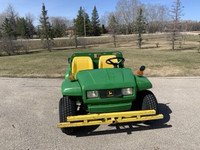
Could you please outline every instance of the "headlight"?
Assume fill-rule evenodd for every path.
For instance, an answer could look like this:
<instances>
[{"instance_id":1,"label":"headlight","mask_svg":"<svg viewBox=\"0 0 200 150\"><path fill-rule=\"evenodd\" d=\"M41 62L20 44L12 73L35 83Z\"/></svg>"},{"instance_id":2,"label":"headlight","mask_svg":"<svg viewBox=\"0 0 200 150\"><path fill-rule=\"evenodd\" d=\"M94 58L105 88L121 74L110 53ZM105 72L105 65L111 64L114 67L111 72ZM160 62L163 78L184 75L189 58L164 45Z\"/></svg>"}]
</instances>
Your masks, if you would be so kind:
<instances>
[{"instance_id":1,"label":"headlight","mask_svg":"<svg viewBox=\"0 0 200 150\"><path fill-rule=\"evenodd\" d=\"M132 95L133 93L133 88L125 88L123 89L122 90L122 94L125 95Z\"/></svg>"},{"instance_id":2,"label":"headlight","mask_svg":"<svg viewBox=\"0 0 200 150\"><path fill-rule=\"evenodd\" d=\"M87 91L87 98L94 98L98 97L98 91Z\"/></svg>"}]
</instances>

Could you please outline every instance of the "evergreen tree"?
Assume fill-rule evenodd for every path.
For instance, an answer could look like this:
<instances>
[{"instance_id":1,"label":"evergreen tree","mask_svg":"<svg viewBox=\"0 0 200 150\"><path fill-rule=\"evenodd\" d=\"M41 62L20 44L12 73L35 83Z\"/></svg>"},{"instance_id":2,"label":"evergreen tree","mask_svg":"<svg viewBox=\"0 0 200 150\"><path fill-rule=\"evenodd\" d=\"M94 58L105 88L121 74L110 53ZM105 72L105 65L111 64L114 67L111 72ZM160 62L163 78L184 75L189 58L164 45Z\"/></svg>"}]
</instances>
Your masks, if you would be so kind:
<instances>
[{"instance_id":1,"label":"evergreen tree","mask_svg":"<svg viewBox=\"0 0 200 150\"><path fill-rule=\"evenodd\" d=\"M1 28L2 30L2 35L7 37L12 38L14 30L13 32L13 30L11 26L10 21L8 18L5 18Z\"/></svg>"},{"instance_id":2,"label":"evergreen tree","mask_svg":"<svg viewBox=\"0 0 200 150\"><path fill-rule=\"evenodd\" d=\"M34 26L32 22L33 21L30 21L26 16L26 20L24 17L19 17L16 19L17 31L17 35L21 37L22 38L28 38L26 39L32 38L35 32Z\"/></svg>"},{"instance_id":3,"label":"evergreen tree","mask_svg":"<svg viewBox=\"0 0 200 150\"><path fill-rule=\"evenodd\" d=\"M101 28L101 34L103 34L107 33L107 31L104 25L104 23Z\"/></svg>"},{"instance_id":4,"label":"evergreen tree","mask_svg":"<svg viewBox=\"0 0 200 150\"><path fill-rule=\"evenodd\" d=\"M85 17L84 15L85 19L85 24L86 28L85 26L86 30L86 35L89 36L91 35L90 28L91 30L91 23L89 17L89 16L85 11L84 13Z\"/></svg>"},{"instance_id":5,"label":"evergreen tree","mask_svg":"<svg viewBox=\"0 0 200 150\"><path fill-rule=\"evenodd\" d=\"M9 56L10 55L15 52L15 48L16 48L12 40L14 37L15 39L14 35L15 31L13 31L13 29L9 19L7 18L6 17L1 27L2 32L2 36L3 36L1 40L2 40L1 51L2 51L6 52Z\"/></svg>"},{"instance_id":6,"label":"evergreen tree","mask_svg":"<svg viewBox=\"0 0 200 150\"><path fill-rule=\"evenodd\" d=\"M10 27L12 31L11 31L9 36L15 39L17 38L17 23L16 22L18 14L16 13L13 6L12 5L8 5L8 7L6 11L7 13L7 17L9 21Z\"/></svg>"},{"instance_id":7,"label":"evergreen tree","mask_svg":"<svg viewBox=\"0 0 200 150\"><path fill-rule=\"evenodd\" d=\"M84 13L82 8L81 6L78 12L77 18L74 20L76 32L76 35L81 36L85 35L84 34L84 16L83 18Z\"/></svg>"},{"instance_id":8,"label":"evergreen tree","mask_svg":"<svg viewBox=\"0 0 200 150\"><path fill-rule=\"evenodd\" d=\"M91 24L91 35L95 36L99 36L100 34L100 22L98 14L96 7L95 5L92 13Z\"/></svg>"},{"instance_id":9,"label":"evergreen tree","mask_svg":"<svg viewBox=\"0 0 200 150\"><path fill-rule=\"evenodd\" d=\"M26 20L27 34L27 38L33 38L33 36L35 33L35 28L33 24L33 19L32 19L28 16L26 16L25 22Z\"/></svg>"},{"instance_id":10,"label":"evergreen tree","mask_svg":"<svg viewBox=\"0 0 200 150\"><path fill-rule=\"evenodd\" d=\"M51 40L53 40L53 31L51 26L48 20L50 18L47 15L47 9L46 11L45 6L43 3L42 8L42 13L40 19L41 26L40 27L40 36L42 40L43 40L45 45L44 44L45 48L47 48L50 52L51 50L52 44L53 44Z\"/></svg>"},{"instance_id":11,"label":"evergreen tree","mask_svg":"<svg viewBox=\"0 0 200 150\"><path fill-rule=\"evenodd\" d=\"M176 39L178 32L178 28L180 28L179 26L180 20L183 15L182 11L184 7L182 6L181 1L182 0L174 0L171 10L171 15L173 19L173 25L171 29L172 32L171 33L172 50L176 49L175 48L175 41L178 39Z\"/></svg>"},{"instance_id":12,"label":"evergreen tree","mask_svg":"<svg viewBox=\"0 0 200 150\"><path fill-rule=\"evenodd\" d=\"M27 38L28 36L28 30L26 22L26 21L23 17L21 18L17 18L17 33L20 37L21 35L21 38Z\"/></svg>"},{"instance_id":13,"label":"evergreen tree","mask_svg":"<svg viewBox=\"0 0 200 150\"><path fill-rule=\"evenodd\" d=\"M54 37L64 37L65 35L65 33L66 29L65 31L66 27L64 26L59 24L55 24L53 27L54 35L53 33Z\"/></svg>"},{"instance_id":14,"label":"evergreen tree","mask_svg":"<svg viewBox=\"0 0 200 150\"><path fill-rule=\"evenodd\" d=\"M82 8L81 6L78 12L77 18L74 20L74 24L76 31L76 35L80 36L84 36L85 35L84 31L85 32L86 29L86 37L88 35L90 35L90 20L88 15Z\"/></svg>"},{"instance_id":15,"label":"evergreen tree","mask_svg":"<svg viewBox=\"0 0 200 150\"><path fill-rule=\"evenodd\" d=\"M36 27L36 34L38 38L41 38L41 29L39 25Z\"/></svg>"},{"instance_id":16,"label":"evergreen tree","mask_svg":"<svg viewBox=\"0 0 200 150\"><path fill-rule=\"evenodd\" d=\"M68 21L64 18L60 17L52 17L51 19L52 25L54 32L54 37L62 37L66 36L67 22Z\"/></svg>"},{"instance_id":17,"label":"evergreen tree","mask_svg":"<svg viewBox=\"0 0 200 150\"><path fill-rule=\"evenodd\" d=\"M142 35L145 31L146 23L145 22L145 18L143 16L143 12L141 7L138 12L138 17L137 15L135 26L134 25L135 31L138 35L138 44L139 48L141 48L143 39L142 40Z\"/></svg>"},{"instance_id":18,"label":"evergreen tree","mask_svg":"<svg viewBox=\"0 0 200 150\"><path fill-rule=\"evenodd\" d=\"M5 36L11 39L16 39L17 37L17 28L16 19L18 15L17 14L14 9L12 5L8 5L8 8L6 10L7 17L5 18L3 23L2 26L2 31L3 29L2 33L4 37Z\"/></svg>"}]
</instances>

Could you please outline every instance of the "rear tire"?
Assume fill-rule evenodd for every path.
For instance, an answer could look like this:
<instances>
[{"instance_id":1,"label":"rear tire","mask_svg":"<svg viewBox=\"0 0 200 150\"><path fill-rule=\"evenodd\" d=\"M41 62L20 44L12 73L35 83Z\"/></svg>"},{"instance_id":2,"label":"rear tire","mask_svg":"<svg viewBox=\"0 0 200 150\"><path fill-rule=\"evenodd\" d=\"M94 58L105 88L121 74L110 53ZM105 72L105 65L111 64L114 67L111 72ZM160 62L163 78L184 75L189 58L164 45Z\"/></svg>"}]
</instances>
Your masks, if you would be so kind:
<instances>
[{"instance_id":1,"label":"rear tire","mask_svg":"<svg viewBox=\"0 0 200 150\"><path fill-rule=\"evenodd\" d=\"M76 114L76 102L71 99L69 98L71 97L65 96L64 97L60 99L59 106L59 112L60 122L66 122L67 120L67 116L75 116ZM67 128L61 128L62 132L68 135L72 135L75 131L75 128L71 127Z\"/></svg>"}]
</instances>

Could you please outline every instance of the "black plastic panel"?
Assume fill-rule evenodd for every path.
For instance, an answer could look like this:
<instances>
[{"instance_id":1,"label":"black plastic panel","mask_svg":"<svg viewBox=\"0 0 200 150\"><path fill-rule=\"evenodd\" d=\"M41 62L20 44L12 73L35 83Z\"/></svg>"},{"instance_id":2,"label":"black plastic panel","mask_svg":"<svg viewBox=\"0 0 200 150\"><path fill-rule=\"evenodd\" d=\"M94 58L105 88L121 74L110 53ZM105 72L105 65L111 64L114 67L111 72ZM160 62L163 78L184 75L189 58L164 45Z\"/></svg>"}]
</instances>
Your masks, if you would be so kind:
<instances>
[{"instance_id":1,"label":"black plastic panel","mask_svg":"<svg viewBox=\"0 0 200 150\"><path fill-rule=\"evenodd\" d=\"M111 89L109 90L101 90L99 91L101 99L102 98L109 98L118 97L122 97L121 89Z\"/></svg>"}]
</instances>

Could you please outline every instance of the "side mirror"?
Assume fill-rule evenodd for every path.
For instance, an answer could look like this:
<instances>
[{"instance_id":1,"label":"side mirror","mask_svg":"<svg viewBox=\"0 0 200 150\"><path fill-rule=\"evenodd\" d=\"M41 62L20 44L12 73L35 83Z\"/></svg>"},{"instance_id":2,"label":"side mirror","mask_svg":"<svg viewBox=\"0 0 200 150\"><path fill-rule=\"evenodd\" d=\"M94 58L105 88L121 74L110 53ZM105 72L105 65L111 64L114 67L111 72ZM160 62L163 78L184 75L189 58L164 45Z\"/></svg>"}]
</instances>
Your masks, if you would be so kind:
<instances>
[{"instance_id":1,"label":"side mirror","mask_svg":"<svg viewBox=\"0 0 200 150\"><path fill-rule=\"evenodd\" d=\"M68 58L68 63L70 63L70 58Z\"/></svg>"},{"instance_id":2,"label":"side mirror","mask_svg":"<svg viewBox=\"0 0 200 150\"><path fill-rule=\"evenodd\" d=\"M139 70L137 72L138 77L139 76L143 76L143 71L145 70L145 66L141 66Z\"/></svg>"},{"instance_id":3,"label":"side mirror","mask_svg":"<svg viewBox=\"0 0 200 150\"><path fill-rule=\"evenodd\" d=\"M145 69L145 66L141 66L139 70L142 71L146 70Z\"/></svg>"}]
</instances>

